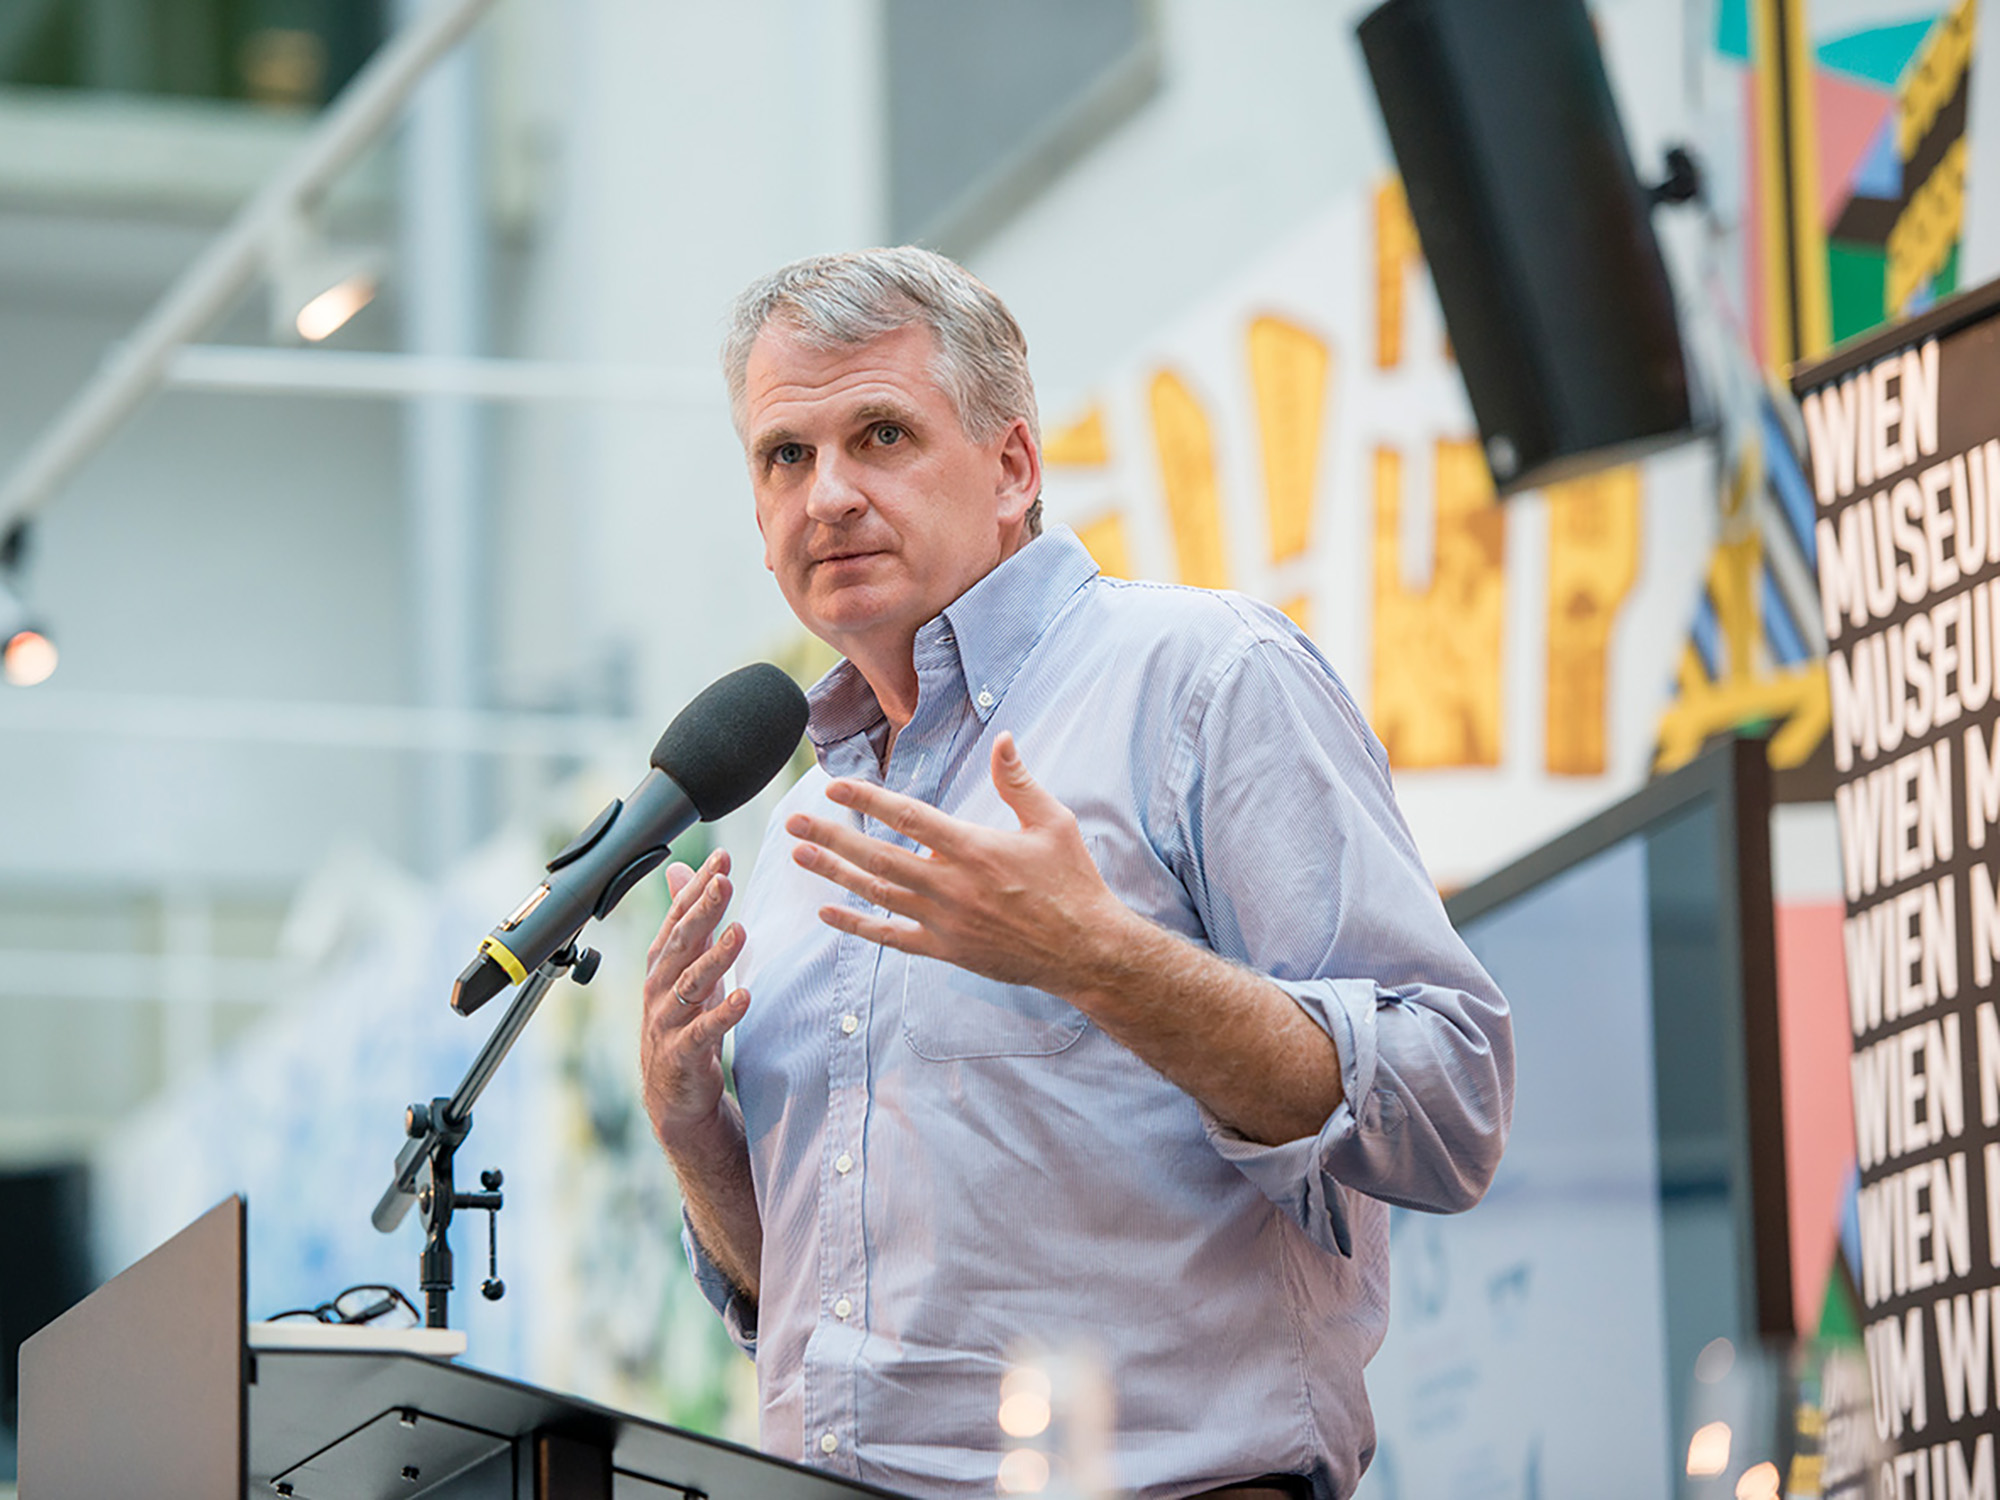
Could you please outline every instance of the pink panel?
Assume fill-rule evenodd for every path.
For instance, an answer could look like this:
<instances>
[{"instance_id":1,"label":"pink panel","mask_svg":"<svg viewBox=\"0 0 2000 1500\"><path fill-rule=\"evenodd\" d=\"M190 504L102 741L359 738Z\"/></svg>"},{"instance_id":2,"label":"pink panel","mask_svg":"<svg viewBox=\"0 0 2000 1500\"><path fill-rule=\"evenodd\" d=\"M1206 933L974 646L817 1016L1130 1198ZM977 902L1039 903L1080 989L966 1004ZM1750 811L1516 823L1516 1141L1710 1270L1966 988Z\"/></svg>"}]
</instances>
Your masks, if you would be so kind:
<instances>
[{"instance_id":1,"label":"pink panel","mask_svg":"<svg viewBox=\"0 0 2000 1500\"><path fill-rule=\"evenodd\" d=\"M1856 1157L1849 1075L1850 1048L1841 930L1844 908L1839 901L1779 903L1774 910L1793 1283L1797 1326L1803 1335L1815 1330L1837 1241L1843 1189Z\"/></svg>"},{"instance_id":2,"label":"pink panel","mask_svg":"<svg viewBox=\"0 0 2000 1500\"><path fill-rule=\"evenodd\" d=\"M1847 201L1851 178L1894 104L1893 95L1861 84L1853 80L1814 69L1821 224L1830 229Z\"/></svg>"}]
</instances>

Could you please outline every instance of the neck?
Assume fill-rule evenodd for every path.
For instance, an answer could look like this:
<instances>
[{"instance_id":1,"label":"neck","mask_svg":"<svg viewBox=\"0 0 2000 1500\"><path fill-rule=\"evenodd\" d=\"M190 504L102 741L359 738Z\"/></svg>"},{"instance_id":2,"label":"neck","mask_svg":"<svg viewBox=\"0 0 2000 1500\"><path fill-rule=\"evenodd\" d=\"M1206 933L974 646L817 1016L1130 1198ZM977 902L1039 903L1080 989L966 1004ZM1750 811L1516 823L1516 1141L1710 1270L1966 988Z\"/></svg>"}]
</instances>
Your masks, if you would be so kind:
<instances>
[{"instance_id":1,"label":"neck","mask_svg":"<svg viewBox=\"0 0 2000 1500\"><path fill-rule=\"evenodd\" d=\"M868 684L891 727L889 744L893 744L895 735L910 722L917 706L919 687L914 660L914 632L874 649L857 648L848 652L848 658Z\"/></svg>"}]
</instances>

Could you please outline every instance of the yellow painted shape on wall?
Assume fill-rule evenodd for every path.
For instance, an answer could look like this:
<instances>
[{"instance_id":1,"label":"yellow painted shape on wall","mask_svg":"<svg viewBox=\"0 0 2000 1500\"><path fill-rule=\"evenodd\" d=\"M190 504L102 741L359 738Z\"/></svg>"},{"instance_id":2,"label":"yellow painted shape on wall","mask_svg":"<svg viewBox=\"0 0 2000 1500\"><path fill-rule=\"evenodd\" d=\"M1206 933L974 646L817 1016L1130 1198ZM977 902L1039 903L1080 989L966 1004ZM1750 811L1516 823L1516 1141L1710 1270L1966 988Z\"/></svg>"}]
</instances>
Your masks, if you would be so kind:
<instances>
[{"instance_id":1,"label":"yellow painted shape on wall","mask_svg":"<svg viewBox=\"0 0 2000 1500\"><path fill-rule=\"evenodd\" d=\"M1109 576L1128 579L1134 576L1123 519L1119 512L1111 512L1076 528L1077 535L1095 560L1101 572Z\"/></svg>"},{"instance_id":2,"label":"yellow painted shape on wall","mask_svg":"<svg viewBox=\"0 0 2000 1500\"><path fill-rule=\"evenodd\" d=\"M1751 0L1756 93L1756 143L1762 230L1766 355L1776 367L1823 352L1831 342L1831 305L1824 228L1820 220L1815 75L1803 0ZM1797 288L1797 325L1793 320L1793 277ZM1781 185L1790 182L1790 200Z\"/></svg>"},{"instance_id":3,"label":"yellow painted shape on wall","mask_svg":"<svg viewBox=\"0 0 2000 1500\"><path fill-rule=\"evenodd\" d=\"M1093 405L1082 417L1045 437L1043 444L1044 464L1067 467L1099 467L1110 463L1110 452L1102 406Z\"/></svg>"},{"instance_id":4,"label":"yellow painted shape on wall","mask_svg":"<svg viewBox=\"0 0 2000 1500\"><path fill-rule=\"evenodd\" d=\"M1272 562L1282 562L1305 553L1309 544L1324 416L1333 358L1329 343L1296 324L1268 314L1251 320L1247 335L1249 359L1261 442Z\"/></svg>"},{"instance_id":5,"label":"yellow painted shape on wall","mask_svg":"<svg viewBox=\"0 0 2000 1500\"><path fill-rule=\"evenodd\" d=\"M1280 606L1282 610L1302 632L1308 636L1312 636L1311 609L1311 598L1306 595L1299 595L1285 601Z\"/></svg>"},{"instance_id":6,"label":"yellow painted shape on wall","mask_svg":"<svg viewBox=\"0 0 2000 1500\"><path fill-rule=\"evenodd\" d=\"M1927 180L1916 190L1891 229L1887 242L1885 304L1891 312L1900 312L1915 293L1943 267L1960 237L1963 219L1968 143L1962 136L1950 145Z\"/></svg>"},{"instance_id":7,"label":"yellow painted shape on wall","mask_svg":"<svg viewBox=\"0 0 2000 1500\"><path fill-rule=\"evenodd\" d=\"M1611 633L1620 609L1637 576L1640 554L1641 480L1637 466L1628 466L1548 488L1547 654L1545 761L1551 775L1602 776L1608 765L1608 662Z\"/></svg>"},{"instance_id":8,"label":"yellow painted shape on wall","mask_svg":"<svg viewBox=\"0 0 2000 1500\"><path fill-rule=\"evenodd\" d=\"M1757 594L1757 580L1762 562L1761 534L1752 532L1739 540L1718 544L1711 559L1708 588L1716 608L1720 631L1727 653L1726 678L1735 679L1751 676L1755 670L1755 650L1761 635L1761 611Z\"/></svg>"},{"instance_id":9,"label":"yellow painted shape on wall","mask_svg":"<svg viewBox=\"0 0 2000 1500\"><path fill-rule=\"evenodd\" d=\"M1976 0L1961 0L1948 16L1932 28L1912 65L1905 69L1897 102L1897 130L1899 154L1905 162L1913 158L1939 114L1955 94L1971 59L1974 43Z\"/></svg>"},{"instance_id":10,"label":"yellow painted shape on wall","mask_svg":"<svg viewBox=\"0 0 2000 1500\"><path fill-rule=\"evenodd\" d=\"M1661 717L1654 770L1663 774L1689 762L1710 737L1759 720L1779 723L1766 750L1771 766L1789 770L1805 763L1826 734L1831 721L1825 663L1814 662L1764 677L1744 677L1709 683L1696 660L1691 684L1684 664L1681 694Z\"/></svg>"},{"instance_id":11,"label":"yellow painted shape on wall","mask_svg":"<svg viewBox=\"0 0 2000 1500\"><path fill-rule=\"evenodd\" d=\"M1421 264L1421 247L1400 178L1391 177L1378 188L1375 197L1376 367L1387 371L1401 364L1408 276Z\"/></svg>"},{"instance_id":12,"label":"yellow painted shape on wall","mask_svg":"<svg viewBox=\"0 0 2000 1500\"><path fill-rule=\"evenodd\" d=\"M1424 589L1408 588L1403 577L1400 540L1403 458L1395 448L1377 448L1374 461L1374 575L1371 718L1395 768L1412 769L1498 765L1501 753L1501 716L1505 606L1505 519L1477 441L1438 441L1434 453L1436 530L1432 579Z\"/></svg>"},{"instance_id":13,"label":"yellow painted shape on wall","mask_svg":"<svg viewBox=\"0 0 2000 1500\"><path fill-rule=\"evenodd\" d=\"M1172 371L1161 370L1151 380L1149 395L1155 442L1178 563L1180 582L1200 587L1223 588L1230 586L1211 423L1187 384Z\"/></svg>"},{"instance_id":14,"label":"yellow painted shape on wall","mask_svg":"<svg viewBox=\"0 0 2000 1500\"><path fill-rule=\"evenodd\" d=\"M1706 588L1715 610L1726 656L1719 679L1711 681L1694 645L1684 646L1678 671L1678 695L1660 719L1654 770L1665 773L1691 760L1710 737L1761 722L1775 724L1766 755L1775 769L1791 769L1806 763L1830 728L1830 699L1824 662L1809 662L1793 668L1760 671L1756 653L1763 629L1757 585L1763 565L1761 536L1753 530L1735 540L1718 543L1712 555ZM1753 476L1746 465L1736 488Z\"/></svg>"}]
</instances>

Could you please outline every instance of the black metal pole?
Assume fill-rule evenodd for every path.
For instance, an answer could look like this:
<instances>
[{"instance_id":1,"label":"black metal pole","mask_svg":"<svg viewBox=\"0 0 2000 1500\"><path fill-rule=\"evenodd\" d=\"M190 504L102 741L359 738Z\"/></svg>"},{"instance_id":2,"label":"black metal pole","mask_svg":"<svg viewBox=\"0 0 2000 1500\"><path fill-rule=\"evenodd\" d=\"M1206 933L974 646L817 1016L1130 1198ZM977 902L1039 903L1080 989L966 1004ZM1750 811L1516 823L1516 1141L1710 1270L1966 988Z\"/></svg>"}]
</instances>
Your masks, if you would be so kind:
<instances>
[{"instance_id":1,"label":"black metal pole","mask_svg":"<svg viewBox=\"0 0 2000 1500\"><path fill-rule=\"evenodd\" d=\"M392 1179L373 1210L372 1221L377 1230L388 1234L398 1226L414 1201L419 1207L426 1232L420 1263L420 1286L424 1296L426 1326L447 1328L449 1297L454 1283L453 1260L447 1236L456 1207L499 1211L500 1193L457 1194L454 1181L454 1155L471 1128L473 1107L557 977L569 970L578 984L588 984L601 957L592 949L577 950L572 944L550 958L522 983L509 1009L487 1039L452 1096L408 1107L405 1118L407 1139L397 1158Z\"/></svg>"}]
</instances>

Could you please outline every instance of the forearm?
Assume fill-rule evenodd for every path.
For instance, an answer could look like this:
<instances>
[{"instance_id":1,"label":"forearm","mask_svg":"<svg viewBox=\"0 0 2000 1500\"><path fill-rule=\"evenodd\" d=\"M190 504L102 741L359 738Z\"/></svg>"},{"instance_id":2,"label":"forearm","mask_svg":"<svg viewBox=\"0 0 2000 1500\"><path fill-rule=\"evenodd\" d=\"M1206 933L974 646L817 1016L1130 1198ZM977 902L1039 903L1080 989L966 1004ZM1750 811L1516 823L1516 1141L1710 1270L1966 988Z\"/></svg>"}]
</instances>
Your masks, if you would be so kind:
<instances>
[{"instance_id":1,"label":"forearm","mask_svg":"<svg viewBox=\"0 0 2000 1500\"><path fill-rule=\"evenodd\" d=\"M678 1181L689 1220L704 1253L753 1304L758 1297L762 1236L740 1110L732 1097L724 1096L710 1122L662 1136L662 1143Z\"/></svg>"},{"instance_id":2,"label":"forearm","mask_svg":"<svg viewBox=\"0 0 2000 1500\"><path fill-rule=\"evenodd\" d=\"M1178 937L1121 906L1101 921L1063 996L1106 1032L1208 1109L1222 1123L1251 1141L1268 1146L1317 1134L1344 1098L1340 1056L1330 1036L1283 990L1265 978Z\"/></svg>"}]
</instances>

